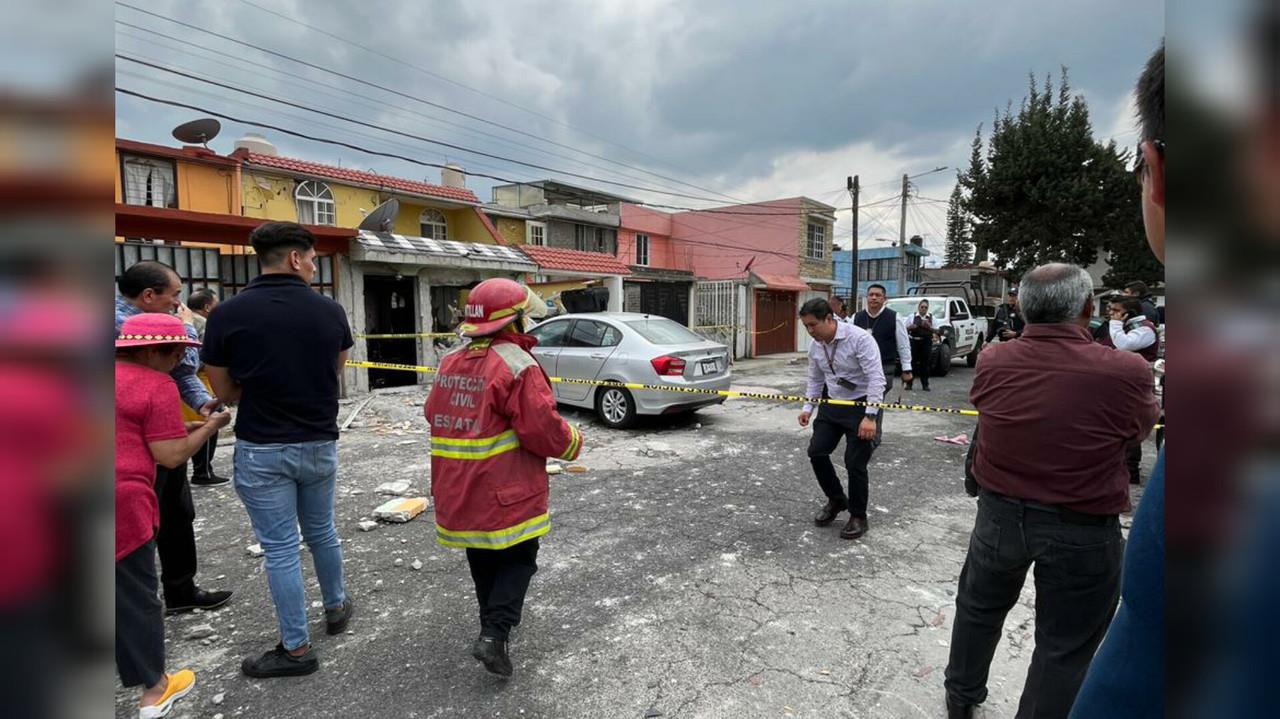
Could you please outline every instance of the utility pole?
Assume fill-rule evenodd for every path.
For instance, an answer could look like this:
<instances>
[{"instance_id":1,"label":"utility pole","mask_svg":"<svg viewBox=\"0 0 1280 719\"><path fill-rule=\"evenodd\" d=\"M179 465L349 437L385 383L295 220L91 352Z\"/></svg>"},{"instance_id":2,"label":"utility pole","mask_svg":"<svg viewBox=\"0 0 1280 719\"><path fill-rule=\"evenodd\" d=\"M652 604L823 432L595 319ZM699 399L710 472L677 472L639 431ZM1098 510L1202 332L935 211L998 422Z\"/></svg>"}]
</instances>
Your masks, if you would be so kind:
<instances>
[{"instance_id":1,"label":"utility pole","mask_svg":"<svg viewBox=\"0 0 1280 719\"><path fill-rule=\"evenodd\" d=\"M906 296L906 253L905 249L906 243L905 225L907 213L907 204L910 185L909 176L904 172L902 184L901 201L900 236L898 247L898 256L899 262L897 275L898 279L896 295Z\"/></svg>"},{"instance_id":2,"label":"utility pole","mask_svg":"<svg viewBox=\"0 0 1280 719\"><path fill-rule=\"evenodd\" d=\"M859 176L847 177L847 187L851 197L852 215L851 257L852 261L849 300L853 310L857 308L858 284L859 238L859 213L860 191Z\"/></svg>"}]
</instances>

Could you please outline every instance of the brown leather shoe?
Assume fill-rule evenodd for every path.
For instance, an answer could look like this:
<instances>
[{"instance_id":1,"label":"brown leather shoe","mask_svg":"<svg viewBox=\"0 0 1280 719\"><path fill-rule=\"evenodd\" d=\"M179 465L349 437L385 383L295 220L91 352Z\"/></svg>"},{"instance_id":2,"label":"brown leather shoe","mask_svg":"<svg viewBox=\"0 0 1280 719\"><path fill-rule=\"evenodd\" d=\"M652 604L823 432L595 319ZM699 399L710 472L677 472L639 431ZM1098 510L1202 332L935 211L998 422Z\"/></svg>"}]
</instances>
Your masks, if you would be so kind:
<instances>
[{"instance_id":1,"label":"brown leather shoe","mask_svg":"<svg viewBox=\"0 0 1280 719\"><path fill-rule=\"evenodd\" d=\"M861 537L866 533L868 526L866 518L860 517L850 517L850 518L840 533L840 537L844 539L857 539Z\"/></svg>"},{"instance_id":2,"label":"brown leather shoe","mask_svg":"<svg viewBox=\"0 0 1280 719\"><path fill-rule=\"evenodd\" d=\"M840 512L847 509L847 501L843 500L832 500L830 498L814 519L815 526L829 526L835 519Z\"/></svg>"}]
</instances>

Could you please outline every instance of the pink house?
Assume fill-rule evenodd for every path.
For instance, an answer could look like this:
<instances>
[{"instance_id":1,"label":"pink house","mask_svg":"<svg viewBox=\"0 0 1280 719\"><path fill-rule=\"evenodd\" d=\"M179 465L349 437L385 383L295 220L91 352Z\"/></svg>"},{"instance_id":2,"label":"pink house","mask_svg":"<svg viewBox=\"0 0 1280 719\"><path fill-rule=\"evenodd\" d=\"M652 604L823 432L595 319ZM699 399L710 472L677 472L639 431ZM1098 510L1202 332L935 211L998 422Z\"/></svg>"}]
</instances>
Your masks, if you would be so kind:
<instances>
[{"instance_id":1,"label":"pink house","mask_svg":"<svg viewBox=\"0 0 1280 719\"><path fill-rule=\"evenodd\" d=\"M754 355L805 350L810 342L797 320L798 307L807 299L831 295L833 235L835 208L803 196L760 203L727 206L710 210L666 213L626 204L622 204L619 234L619 258L656 271L690 273L703 283L721 281L734 283L739 307L732 322L745 330L737 343L740 354ZM695 294L690 298L691 314L697 314Z\"/></svg>"},{"instance_id":2,"label":"pink house","mask_svg":"<svg viewBox=\"0 0 1280 719\"><path fill-rule=\"evenodd\" d=\"M687 247L679 245L672 239L673 215L628 203L620 203L620 224L617 235L618 258L628 265L632 274L624 280L624 310L665 316L687 326L695 324L694 307L695 276Z\"/></svg>"}]
</instances>

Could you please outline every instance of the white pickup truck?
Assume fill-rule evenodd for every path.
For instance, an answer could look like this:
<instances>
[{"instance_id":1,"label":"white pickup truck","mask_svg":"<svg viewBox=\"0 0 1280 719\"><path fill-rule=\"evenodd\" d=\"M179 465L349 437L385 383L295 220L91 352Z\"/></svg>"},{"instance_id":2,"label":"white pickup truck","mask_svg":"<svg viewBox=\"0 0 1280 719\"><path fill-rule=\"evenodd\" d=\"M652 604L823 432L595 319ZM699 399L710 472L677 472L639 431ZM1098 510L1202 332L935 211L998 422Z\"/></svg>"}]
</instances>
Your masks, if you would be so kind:
<instances>
[{"instance_id":1,"label":"white pickup truck","mask_svg":"<svg viewBox=\"0 0 1280 719\"><path fill-rule=\"evenodd\" d=\"M975 366L987 329L987 317L975 312L966 298L954 295L941 295L923 294L890 299L886 304L887 308L893 309L904 323L914 315L921 300L928 300L934 328L940 332L935 338L933 346L931 371L934 376L944 376L949 372L953 357L964 356L969 367Z\"/></svg>"}]
</instances>

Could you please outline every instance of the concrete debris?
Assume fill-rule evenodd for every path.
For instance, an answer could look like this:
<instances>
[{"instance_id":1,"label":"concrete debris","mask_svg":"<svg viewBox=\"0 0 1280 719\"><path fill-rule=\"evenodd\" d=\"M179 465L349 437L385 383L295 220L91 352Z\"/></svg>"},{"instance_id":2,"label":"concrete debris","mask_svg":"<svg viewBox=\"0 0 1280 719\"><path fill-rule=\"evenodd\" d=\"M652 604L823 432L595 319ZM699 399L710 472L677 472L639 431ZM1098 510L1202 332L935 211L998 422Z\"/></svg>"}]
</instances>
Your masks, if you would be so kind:
<instances>
[{"instance_id":1,"label":"concrete debris","mask_svg":"<svg viewBox=\"0 0 1280 719\"><path fill-rule=\"evenodd\" d=\"M410 566L413 570L418 571L422 569L423 565L422 561L418 559L415 559Z\"/></svg>"},{"instance_id":2,"label":"concrete debris","mask_svg":"<svg viewBox=\"0 0 1280 719\"><path fill-rule=\"evenodd\" d=\"M584 473L588 471L587 467L580 465L570 465L564 470L570 473Z\"/></svg>"},{"instance_id":3,"label":"concrete debris","mask_svg":"<svg viewBox=\"0 0 1280 719\"><path fill-rule=\"evenodd\" d=\"M650 708L645 712L644 717L646 719L653 719L657 717L661 717L663 713L654 708Z\"/></svg>"},{"instance_id":4,"label":"concrete debris","mask_svg":"<svg viewBox=\"0 0 1280 719\"><path fill-rule=\"evenodd\" d=\"M264 551L261 545L257 543L247 546L246 550L249 556L256 558L260 558L264 555Z\"/></svg>"},{"instance_id":5,"label":"concrete debris","mask_svg":"<svg viewBox=\"0 0 1280 719\"><path fill-rule=\"evenodd\" d=\"M393 566L398 567L402 567L404 564L404 558L396 558L393 563Z\"/></svg>"},{"instance_id":6,"label":"concrete debris","mask_svg":"<svg viewBox=\"0 0 1280 719\"><path fill-rule=\"evenodd\" d=\"M409 492L411 488L411 482L408 480L398 480L396 481L386 482L379 485L376 490L376 494L384 495L403 496Z\"/></svg>"},{"instance_id":7,"label":"concrete debris","mask_svg":"<svg viewBox=\"0 0 1280 719\"><path fill-rule=\"evenodd\" d=\"M208 638L214 636L215 631L211 625L207 624L200 624L188 629L183 635L184 640L199 640Z\"/></svg>"},{"instance_id":8,"label":"concrete debris","mask_svg":"<svg viewBox=\"0 0 1280 719\"><path fill-rule=\"evenodd\" d=\"M381 578L375 581L372 591L377 592L382 591L384 586L384 582Z\"/></svg>"},{"instance_id":9,"label":"concrete debris","mask_svg":"<svg viewBox=\"0 0 1280 719\"><path fill-rule=\"evenodd\" d=\"M225 692L221 692L216 694L212 697L212 702L214 705L218 705L222 704L225 699Z\"/></svg>"},{"instance_id":10,"label":"concrete debris","mask_svg":"<svg viewBox=\"0 0 1280 719\"><path fill-rule=\"evenodd\" d=\"M374 510L373 517L388 522L403 523L410 521L425 511L428 506L428 499L424 497L415 497L390 500Z\"/></svg>"},{"instance_id":11,"label":"concrete debris","mask_svg":"<svg viewBox=\"0 0 1280 719\"><path fill-rule=\"evenodd\" d=\"M556 475L562 473L564 469L563 465L557 464L559 463L548 462L546 466L546 471L548 475Z\"/></svg>"},{"instance_id":12,"label":"concrete debris","mask_svg":"<svg viewBox=\"0 0 1280 719\"><path fill-rule=\"evenodd\" d=\"M377 529L378 523L372 520L363 520L358 523L359 530L363 532L368 532Z\"/></svg>"}]
</instances>

